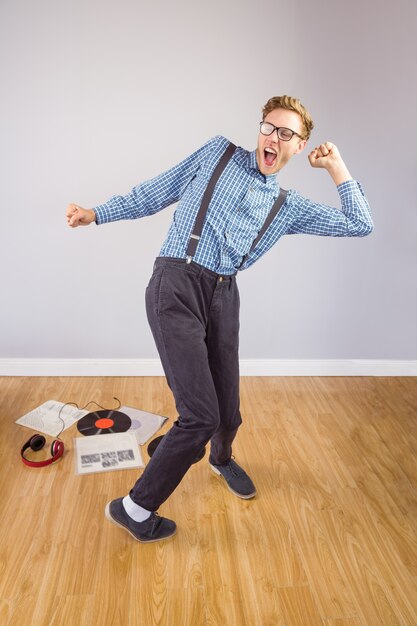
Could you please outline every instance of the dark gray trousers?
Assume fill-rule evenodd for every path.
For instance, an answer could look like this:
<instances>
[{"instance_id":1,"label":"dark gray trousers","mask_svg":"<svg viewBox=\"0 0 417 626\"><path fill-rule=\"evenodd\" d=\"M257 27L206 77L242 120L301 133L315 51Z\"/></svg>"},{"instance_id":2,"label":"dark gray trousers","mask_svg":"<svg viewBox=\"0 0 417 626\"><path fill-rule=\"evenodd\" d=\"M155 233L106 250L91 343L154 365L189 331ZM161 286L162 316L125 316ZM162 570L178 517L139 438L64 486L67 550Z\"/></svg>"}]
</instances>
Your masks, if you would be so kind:
<instances>
[{"instance_id":1,"label":"dark gray trousers","mask_svg":"<svg viewBox=\"0 0 417 626\"><path fill-rule=\"evenodd\" d=\"M196 263L186 264L184 260L159 257L155 261L154 270L146 291L146 305L148 318L168 383L173 393L179 416L154 453L143 473L130 492L132 500L148 510L156 511L178 485L198 454L211 440L210 463L223 464L231 458L233 440L242 421L239 408L239 370L238 351L239 329L239 295L235 276L222 277Z\"/></svg>"}]
</instances>

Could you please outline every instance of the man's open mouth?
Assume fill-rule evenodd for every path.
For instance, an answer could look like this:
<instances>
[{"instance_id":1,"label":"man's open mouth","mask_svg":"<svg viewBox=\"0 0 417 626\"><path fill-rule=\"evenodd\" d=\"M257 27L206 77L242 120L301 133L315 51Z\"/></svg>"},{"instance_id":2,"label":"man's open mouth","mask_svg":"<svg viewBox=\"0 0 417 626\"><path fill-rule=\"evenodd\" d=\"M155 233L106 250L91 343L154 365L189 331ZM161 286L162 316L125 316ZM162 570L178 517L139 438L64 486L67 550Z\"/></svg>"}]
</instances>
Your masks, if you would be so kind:
<instances>
[{"instance_id":1,"label":"man's open mouth","mask_svg":"<svg viewBox=\"0 0 417 626\"><path fill-rule=\"evenodd\" d=\"M273 149L269 148L265 148L264 151L264 161L267 167L271 167L274 165L277 158L277 154Z\"/></svg>"}]
</instances>

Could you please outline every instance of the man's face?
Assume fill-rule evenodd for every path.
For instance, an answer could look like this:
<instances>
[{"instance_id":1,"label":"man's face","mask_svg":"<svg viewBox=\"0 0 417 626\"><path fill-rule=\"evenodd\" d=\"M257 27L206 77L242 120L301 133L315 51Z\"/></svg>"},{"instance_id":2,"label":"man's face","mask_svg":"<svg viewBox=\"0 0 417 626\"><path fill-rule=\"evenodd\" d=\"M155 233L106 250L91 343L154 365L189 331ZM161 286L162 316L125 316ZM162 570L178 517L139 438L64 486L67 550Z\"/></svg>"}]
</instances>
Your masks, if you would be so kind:
<instances>
[{"instance_id":1,"label":"man's face","mask_svg":"<svg viewBox=\"0 0 417 626\"><path fill-rule=\"evenodd\" d=\"M280 171L293 155L301 152L304 148L307 142L294 134L290 141L279 140L275 129L272 134L268 136L259 133L257 151L257 162L259 171L265 175L270 175L275 174ZM301 135L303 134L303 127L301 118L296 112L281 108L277 108L272 111L266 116L264 121L272 124L277 127L283 127L288 128Z\"/></svg>"}]
</instances>

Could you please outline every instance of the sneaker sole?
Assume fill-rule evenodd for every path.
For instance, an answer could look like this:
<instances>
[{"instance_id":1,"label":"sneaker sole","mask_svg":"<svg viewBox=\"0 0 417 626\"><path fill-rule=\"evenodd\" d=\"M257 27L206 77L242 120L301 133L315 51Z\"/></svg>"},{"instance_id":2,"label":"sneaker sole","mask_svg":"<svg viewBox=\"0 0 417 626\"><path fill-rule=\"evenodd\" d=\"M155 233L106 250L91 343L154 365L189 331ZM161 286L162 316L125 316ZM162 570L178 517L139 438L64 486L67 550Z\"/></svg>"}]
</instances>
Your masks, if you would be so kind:
<instances>
[{"instance_id":1,"label":"sneaker sole","mask_svg":"<svg viewBox=\"0 0 417 626\"><path fill-rule=\"evenodd\" d=\"M213 466L214 465L209 464L213 472L222 479L229 491L238 497L242 499L252 499L257 494L256 490L252 493L247 495L243 495L237 492L231 488L229 484L219 470Z\"/></svg>"},{"instance_id":2,"label":"sneaker sole","mask_svg":"<svg viewBox=\"0 0 417 626\"><path fill-rule=\"evenodd\" d=\"M128 527L115 520L112 516L110 512L110 506L111 502L107 502L105 509L105 515L106 519L115 525L125 530L137 541L141 543L150 543L154 542L161 541L168 539L175 535L177 529L175 528L174 532L167 536L155 539L140 539L135 535L132 532Z\"/></svg>"}]
</instances>

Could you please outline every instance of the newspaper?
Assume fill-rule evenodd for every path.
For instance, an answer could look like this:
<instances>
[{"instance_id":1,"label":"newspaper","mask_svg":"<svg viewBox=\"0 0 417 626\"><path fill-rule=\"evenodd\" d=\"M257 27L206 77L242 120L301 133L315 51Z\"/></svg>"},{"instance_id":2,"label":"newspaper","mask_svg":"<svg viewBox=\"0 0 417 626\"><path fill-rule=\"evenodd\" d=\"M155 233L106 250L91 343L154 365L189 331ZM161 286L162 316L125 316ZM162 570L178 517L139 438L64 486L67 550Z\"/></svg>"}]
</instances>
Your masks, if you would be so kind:
<instances>
[{"instance_id":1,"label":"newspaper","mask_svg":"<svg viewBox=\"0 0 417 626\"><path fill-rule=\"evenodd\" d=\"M137 467L144 467L144 465L135 435L130 432L123 432L89 436L85 437L78 437L74 439L74 445L76 469L76 474L84 474L134 468Z\"/></svg>"},{"instance_id":2,"label":"newspaper","mask_svg":"<svg viewBox=\"0 0 417 626\"><path fill-rule=\"evenodd\" d=\"M74 406L53 400L49 400L18 419L16 423L32 429L36 431L50 436L55 437L78 421L82 417L86 415L88 411L79 409Z\"/></svg>"}]
</instances>

